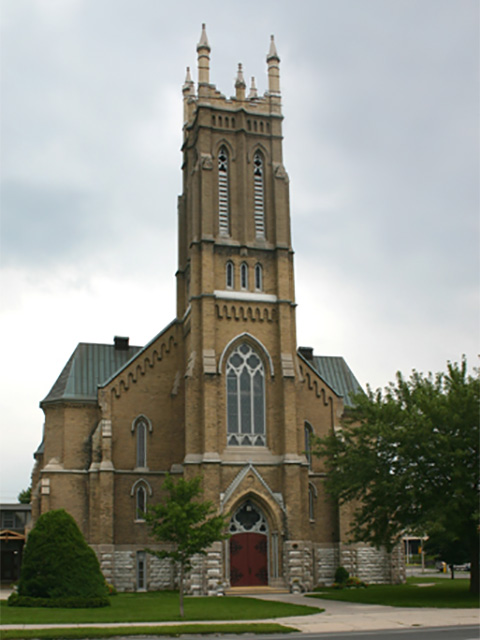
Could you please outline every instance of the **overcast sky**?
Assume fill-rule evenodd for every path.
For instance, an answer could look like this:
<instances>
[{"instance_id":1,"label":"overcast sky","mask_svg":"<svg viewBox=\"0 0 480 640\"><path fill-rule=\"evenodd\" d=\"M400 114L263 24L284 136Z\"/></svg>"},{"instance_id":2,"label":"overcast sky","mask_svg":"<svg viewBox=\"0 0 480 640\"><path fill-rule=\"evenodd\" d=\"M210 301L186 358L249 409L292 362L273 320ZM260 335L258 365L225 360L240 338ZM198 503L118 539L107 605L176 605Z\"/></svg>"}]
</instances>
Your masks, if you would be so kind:
<instances>
[{"instance_id":1,"label":"overcast sky","mask_svg":"<svg viewBox=\"0 0 480 640\"><path fill-rule=\"evenodd\" d=\"M43 413L38 409L78 342L111 342L114 335L129 335L132 344L144 345L175 316L176 202L181 191L182 87L187 64L196 80L196 47L204 21L211 47L211 81L227 96L233 95L237 64L242 61L246 79L255 75L260 94L266 90L266 55L272 33L279 52L284 116L284 161L290 177L291 213L295 253L298 345L313 346L317 355L343 355L362 385L385 386L399 370L439 371L465 354L475 366L479 343L479 156L479 3L475 0L221 0L168 2L161 0L2 0L1 7L1 270L1 502L14 501L19 491L29 485L34 452L42 438Z\"/></svg>"}]
</instances>

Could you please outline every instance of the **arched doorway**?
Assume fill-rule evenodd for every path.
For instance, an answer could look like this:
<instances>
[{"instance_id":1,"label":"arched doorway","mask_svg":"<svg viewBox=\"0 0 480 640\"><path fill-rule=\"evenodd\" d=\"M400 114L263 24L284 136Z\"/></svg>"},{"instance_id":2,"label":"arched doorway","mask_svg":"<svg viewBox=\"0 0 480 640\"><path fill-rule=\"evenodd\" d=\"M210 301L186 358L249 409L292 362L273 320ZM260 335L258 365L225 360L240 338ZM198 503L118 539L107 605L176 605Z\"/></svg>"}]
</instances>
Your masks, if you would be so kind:
<instances>
[{"instance_id":1,"label":"arched doorway","mask_svg":"<svg viewBox=\"0 0 480 640\"><path fill-rule=\"evenodd\" d=\"M268 527L266 519L261 510L248 499L235 512L230 522L229 531L231 535L230 540L230 583L232 587L247 586L257 586L268 585Z\"/></svg>"}]
</instances>

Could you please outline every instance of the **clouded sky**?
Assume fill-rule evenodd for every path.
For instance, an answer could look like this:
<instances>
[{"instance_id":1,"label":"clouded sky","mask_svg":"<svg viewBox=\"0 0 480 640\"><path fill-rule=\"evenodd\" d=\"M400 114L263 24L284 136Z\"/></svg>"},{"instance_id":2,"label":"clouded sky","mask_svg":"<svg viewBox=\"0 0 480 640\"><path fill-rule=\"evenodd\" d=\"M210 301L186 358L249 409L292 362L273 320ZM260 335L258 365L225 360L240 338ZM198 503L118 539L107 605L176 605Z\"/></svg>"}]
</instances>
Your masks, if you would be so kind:
<instances>
[{"instance_id":1,"label":"clouded sky","mask_svg":"<svg viewBox=\"0 0 480 640\"><path fill-rule=\"evenodd\" d=\"M29 485L34 452L42 438L43 412L38 408L79 341L110 343L115 335L129 335L131 344L144 345L175 316L176 200L181 191L182 87L187 64L196 80L196 47L204 21L211 47L211 81L227 96L233 95L237 64L242 61L246 79L255 75L260 94L266 90L266 55L273 32L280 57L284 120L284 159L289 175L296 278L298 344L314 347L316 355L343 355L362 385L385 386L399 370L439 371L465 353L471 365L477 364L479 313L479 256L478 233L479 189L479 6L477 0L251 0L165 1L159 0L2 0L1 9L1 294L1 502L14 501L19 491Z\"/></svg>"}]
</instances>

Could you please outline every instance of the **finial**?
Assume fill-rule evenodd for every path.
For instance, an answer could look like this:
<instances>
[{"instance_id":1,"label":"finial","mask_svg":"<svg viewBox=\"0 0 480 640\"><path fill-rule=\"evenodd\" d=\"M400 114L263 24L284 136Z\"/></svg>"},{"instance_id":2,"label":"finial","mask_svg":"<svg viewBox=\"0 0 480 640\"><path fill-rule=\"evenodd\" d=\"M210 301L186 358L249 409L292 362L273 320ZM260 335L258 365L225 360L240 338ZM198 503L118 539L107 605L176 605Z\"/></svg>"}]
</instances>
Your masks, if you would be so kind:
<instances>
[{"instance_id":1,"label":"finial","mask_svg":"<svg viewBox=\"0 0 480 640\"><path fill-rule=\"evenodd\" d=\"M246 85L243 74L242 65L240 62L238 65L237 77L236 79L235 86L236 88L242 86L240 87L246 88Z\"/></svg>"},{"instance_id":2,"label":"finial","mask_svg":"<svg viewBox=\"0 0 480 640\"><path fill-rule=\"evenodd\" d=\"M249 99L253 99L258 97L258 94L257 89L255 83L255 79L252 75L251 80L251 84L250 91L248 97Z\"/></svg>"},{"instance_id":3,"label":"finial","mask_svg":"<svg viewBox=\"0 0 480 640\"><path fill-rule=\"evenodd\" d=\"M209 69L210 59L209 55L211 51L206 33L205 22L202 25L202 30L200 40L197 46L198 70L198 80L199 90L201 85L209 85Z\"/></svg>"},{"instance_id":4,"label":"finial","mask_svg":"<svg viewBox=\"0 0 480 640\"><path fill-rule=\"evenodd\" d=\"M277 59L275 60L280 61L280 59L277 52L275 43L274 39L274 35L271 35L271 38L269 51L267 55L267 62L272 59Z\"/></svg>"},{"instance_id":5,"label":"finial","mask_svg":"<svg viewBox=\"0 0 480 640\"><path fill-rule=\"evenodd\" d=\"M187 65L186 70L186 75L184 84L182 88L183 92L187 94L193 94L194 92L194 88L193 90L194 83L191 77L190 69Z\"/></svg>"},{"instance_id":6,"label":"finial","mask_svg":"<svg viewBox=\"0 0 480 640\"><path fill-rule=\"evenodd\" d=\"M236 100L245 100L245 93L246 85L243 74L242 65L243 64L239 63L238 68L237 76L235 84L236 94Z\"/></svg>"},{"instance_id":7,"label":"finial","mask_svg":"<svg viewBox=\"0 0 480 640\"><path fill-rule=\"evenodd\" d=\"M206 32L206 27L205 23L202 23L202 30L200 40L198 44L197 45L197 51L201 48L205 48L209 50L210 52L210 48Z\"/></svg>"},{"instance_id":8,"label":"finial","mask_svg":"<svg viewBox=\"0 0 480 640\"><path fill-rule=\"evenodd\" d=\"M269 95L280 96L280 88L279 65L280 59L277 52L273 34L271 37L270 48L266 58L268 67L268 91Z\"/></svg>"}]
</instances>

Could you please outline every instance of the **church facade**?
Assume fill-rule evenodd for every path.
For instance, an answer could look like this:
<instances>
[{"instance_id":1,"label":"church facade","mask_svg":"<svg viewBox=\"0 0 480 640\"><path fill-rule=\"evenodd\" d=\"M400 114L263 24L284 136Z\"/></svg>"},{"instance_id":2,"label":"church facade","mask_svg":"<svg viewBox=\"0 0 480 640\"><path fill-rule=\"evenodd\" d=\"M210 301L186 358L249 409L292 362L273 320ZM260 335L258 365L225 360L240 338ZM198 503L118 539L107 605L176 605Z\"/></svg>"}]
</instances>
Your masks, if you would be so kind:
<instances>
[{"instance_id":1,"label":"church facade","mask_svg":"<svg viewBox=\"0 0 480 640\"><path fill-rule=\"evenodd\" d=\"M301 591L332 582L337 565L370 582L399 582L403 564L401 556L348 543L349 513L335 504L325 492L325 465L311 454L311 436L324 435L339 426L342 414L360 387L342 357L315 356L312 349L296 347L294 272L289 205L289 180L282 158L282 119L278 54L272 37L267 59L268 91L259 97L253 81L248 93L240 64L233 98L225 98L210 81L210 48L204 26L198 48L198 81L196 91L188 69L184 87L183 192L178 201L177 309L175 319L144 347L131 346L127 338L118 338L110 345L80 343L41 405L45 413L44 440L34 456L32 518L50 509L67 508L98 555L105 578L120 590L150 590L175 587L175 567L146 553L145 547L155 548L142 515L147 505L161 500L164 476L202 477L204 495L228 518L230 539L214 544L205 557L198 558L189 577L188 591L198 594L215 594L229 587L271 586Z\"/></svg>"}]
</instances>

